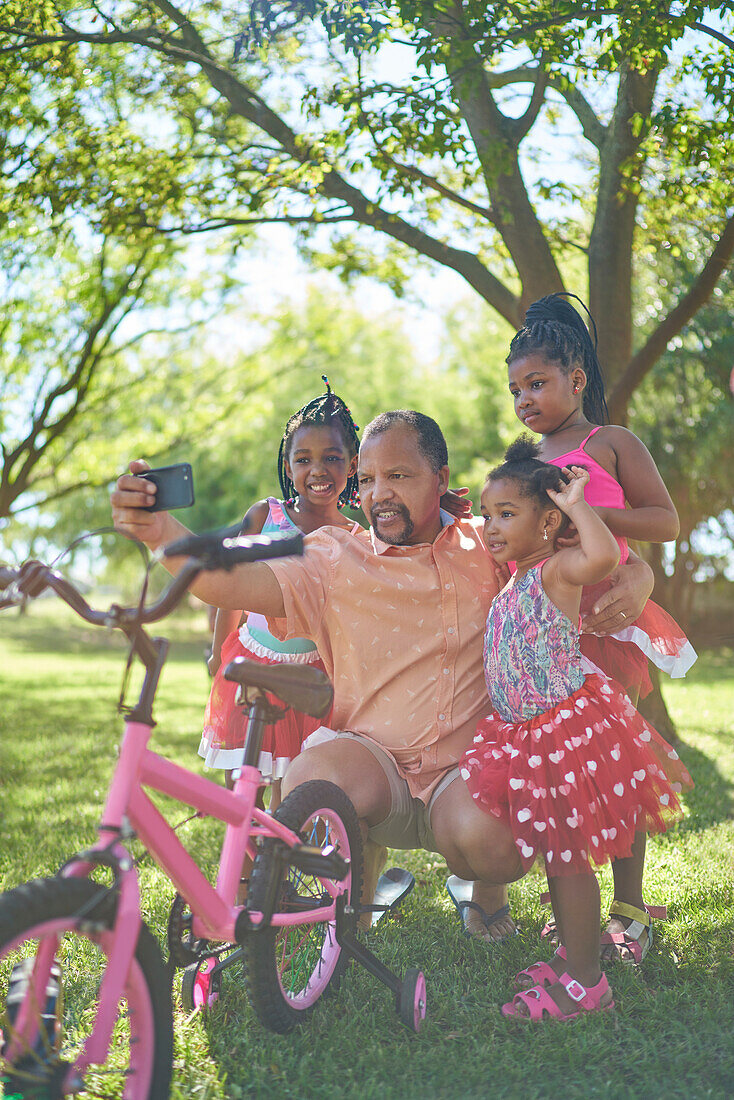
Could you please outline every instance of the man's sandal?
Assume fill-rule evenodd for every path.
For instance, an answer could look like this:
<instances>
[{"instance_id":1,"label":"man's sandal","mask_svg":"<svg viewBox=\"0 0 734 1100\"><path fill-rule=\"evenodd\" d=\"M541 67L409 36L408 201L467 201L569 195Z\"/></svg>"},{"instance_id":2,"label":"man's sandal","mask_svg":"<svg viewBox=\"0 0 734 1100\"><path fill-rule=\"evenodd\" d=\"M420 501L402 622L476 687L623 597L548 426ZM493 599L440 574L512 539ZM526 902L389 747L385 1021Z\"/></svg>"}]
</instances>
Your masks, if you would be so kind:
<instances>
[{"instance_id":1,"label":"man's sandal","mask_svg":"<svg viewBox=\"0 0 734 1100\"><path fill-rule=\"evenodd\" d=\"M585 987L566 972L555 979L563 986L571 1000L579 1006L578 1011L564 1012L558 1005L544 987L536 986L515 995L511 1001L501 1007L502 1016L533 1022L541 1022L546 1016L566 1022L588 1013L608 1011L614 1008L614 1002L606 976L602 974L599 982L594 987ZM609 999L603 1004L602 1000L608 995Z\"/></svg>"},{"instance_id":2,"label":"man's sandal","mask_svg":"<svg viewBox=\"0 0 734 1100\"><path fill-rule=\"evenodd\" d=\"M605 962L618 961L633 966L639 966L645 958L653 942L653 929L652 918L663 920L667 918L667 906L647 906L643 909L615 900L610 907L609 918L627 919L631 922L623 932L616 933L604 932L601 937L601 951L610 946L615 950L613 958L601 958Z\"/></svg>"},{"instance_id":3,"label":"man's sandal","mask_svg":"<svg viewBox=\"0 0 734 1100\"><path fill-rule=\"evenodd\" d=\"M546 988L560 981L557 973L549 963L544 961L538 961L517 973L512 980L512 986L515 991L526 991L536 986ZM556 951L554 957L559 958L565 962L566 958L566 949L561 945Z\"/></svg>"},{"instance_id":4,"label":"man's sandal","mask_svg":"<svg viewBox=\"0 0 734 1100\"><path fill-rule=\"evenodd\" d=\"M474 939L481 938L488 944L499 944L519 934L519 930L515 927L511 932L489 939L478 937L467 928L467 911L472 910L477 913L484 928L488 930L493 926L510 915L510 904L506 903L490 915L477 903L471 900L471 895L473 891L473 881L461 879L457 876L452 875L447 879L446 889L456 909L462 924L463 933L466 937Z\"/></svg>"}]
</instances>

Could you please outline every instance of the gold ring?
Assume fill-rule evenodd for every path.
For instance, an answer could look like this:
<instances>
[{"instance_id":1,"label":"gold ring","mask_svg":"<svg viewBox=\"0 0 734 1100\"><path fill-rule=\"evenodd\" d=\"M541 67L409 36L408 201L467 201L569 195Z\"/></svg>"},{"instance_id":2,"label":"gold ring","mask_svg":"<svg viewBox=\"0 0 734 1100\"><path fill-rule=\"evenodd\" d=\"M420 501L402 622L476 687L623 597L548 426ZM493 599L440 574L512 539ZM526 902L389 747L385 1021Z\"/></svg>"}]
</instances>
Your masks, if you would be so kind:
<instances>
[{"instance_id":1,"label":"gold ring","mask_svg":"<svg viewBox=\"0 0 734 1100\"><path fill-rule=\"evenodd\" d=\"M626 614L622 611L620 611L619 614L622 619L626 619Z\"/></svg>"}]
</instances>

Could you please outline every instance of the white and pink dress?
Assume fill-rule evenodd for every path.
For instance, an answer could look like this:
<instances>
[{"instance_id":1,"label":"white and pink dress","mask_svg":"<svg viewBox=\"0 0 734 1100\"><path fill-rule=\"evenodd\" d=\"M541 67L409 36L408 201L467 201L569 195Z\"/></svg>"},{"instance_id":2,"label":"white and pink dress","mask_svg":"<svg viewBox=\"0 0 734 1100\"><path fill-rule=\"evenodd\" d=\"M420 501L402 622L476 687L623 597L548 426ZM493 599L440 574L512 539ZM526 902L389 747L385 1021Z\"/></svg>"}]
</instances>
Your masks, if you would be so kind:
<instances>
[{"instance_id":1,"label":"white and pink dress","mask_svg":"<svg viewBox=\"0 0 734 1100\"><path fill-rule=\"evenodd\" d=\"M262 615L249 613L244 624L227 636L222 646L220 667L214 678L207 707L199 752L209 767L235 769L241 767L246 723L242 708L235 704L237 685L225 679L223 673L228 663L238 656L264 664L301 663L323 668L316 646L309 639L297 638L282 642L271 634ZM265 778L278 779L283 776L291 760L300 753L303 740L323 724L329 725L329 715L318 720L290 708L280 721L265 728L259 766ZM294 532L299 530L287 514L283 501L271 497L267 499L269 511L261 533Z\"/></svg>"}]
</instances>

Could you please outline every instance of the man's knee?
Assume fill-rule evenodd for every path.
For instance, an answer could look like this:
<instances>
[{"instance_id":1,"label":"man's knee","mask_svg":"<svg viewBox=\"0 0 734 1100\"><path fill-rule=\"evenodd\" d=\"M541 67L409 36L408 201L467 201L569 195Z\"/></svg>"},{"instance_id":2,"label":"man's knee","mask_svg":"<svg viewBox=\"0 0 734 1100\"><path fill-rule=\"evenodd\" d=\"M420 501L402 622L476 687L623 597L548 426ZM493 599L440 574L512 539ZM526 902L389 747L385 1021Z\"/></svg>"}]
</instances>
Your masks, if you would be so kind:
<instances>
[{"instance_id":1,"label":"man's knee","mask_svg":"<svg viewBox=\"0 0 734 1100\"><path fill-rule=\"evenodd\" d=\"M327 757L327 762L320 761L320 755L313 750L305 750L293 759L289 764L283 778L282 785L283 796L287 795L297 786L310 780L320 779L335 782L331 775Z\"/></svg>"},{"instance_id":2,"label":"man's knee","mask_svg":"<svg viewBox=\"0 0 734 1100\"><path fill-rule=\"evenodd\" d=\"M449 867L457 873L459 868L470 868L472 873L471 877L490 883L503 884L515 881L523 876L524 872L513 838L509 831L500 827L486 830L458 831L447 845L442 846L442 851Z\"/></svg>"},{"instance_id":3,"label":"man's knee","mask_svg":"<svg viewBox=\"0 0 734 1100\"><path fill-rule=\"evenodd\" d=\"M285 796L297 786L310 780L324 780L334 783L351 799L359 817L373 824L384 819L390 811L391 801L390 789L384 772L371 753L359 744L343 739L337 739L305 750L295 758L288 767L283 782L283 792Z\"/></svg>"},{"instance_id":4,"label":"man's knee","mask_svg":"<svg viewBox=\"0 0 734 1100\"><path fill-rule=\"evenodd\" d=\"M460 874L459 868L471 869L474 877L499 884L518 880L524 873L514 839L509 828L492 815L486 813L478 807L469 794L464 783L457 779L439 800L432 816L433 831L440 850L455 873Z\"/></svg>"}]
</instances>

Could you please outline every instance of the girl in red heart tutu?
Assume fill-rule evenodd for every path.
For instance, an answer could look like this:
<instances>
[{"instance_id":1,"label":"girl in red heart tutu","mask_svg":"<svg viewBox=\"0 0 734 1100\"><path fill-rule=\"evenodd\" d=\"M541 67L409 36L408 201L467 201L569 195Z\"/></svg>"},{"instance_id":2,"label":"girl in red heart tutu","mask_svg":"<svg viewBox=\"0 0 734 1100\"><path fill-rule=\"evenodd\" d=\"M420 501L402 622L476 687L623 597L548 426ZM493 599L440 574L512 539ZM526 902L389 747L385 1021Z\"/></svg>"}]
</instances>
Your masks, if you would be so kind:
<instances>
[{"instance_id":1,"label":"girl in red heart tutu","mask_svg":"<svg viewBox=\"0 0 734 1100\"><path fill-rule=\"evenodd\" d=\"M600 896L592 865L630 857L637 830L660 832L681 815L677 792L692 781L677 754L638 713L619 685L596 672L580 653L578 624L583 586L600 583L619 562L619 545L602 519L583 497L590 474L580 466L561 469L538 460L538 446L525 436L510 447L503 464L491 472L482 495L486 545L497 562L516 561L516 572L490 608L485 639L485 671L493 712L479 723L474 742L462 760L462 773L477 804L508 824L526 871L540 855L545 861L553 908L562 943L551 963L536 963L515 978L520 992L502 1010L504 1015L536 1020L548 1015L565 1020L614 1006L611 991L600 969ZM579 535L579 546L556 549L570 520Z\"/></svg>"}]
</instances>

